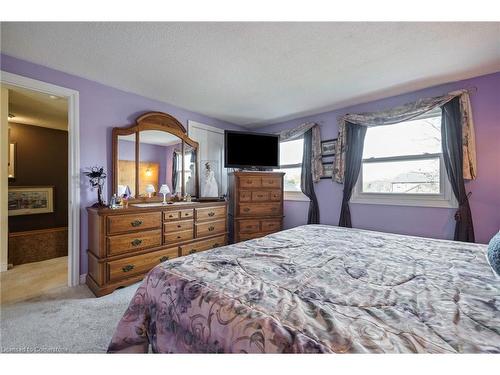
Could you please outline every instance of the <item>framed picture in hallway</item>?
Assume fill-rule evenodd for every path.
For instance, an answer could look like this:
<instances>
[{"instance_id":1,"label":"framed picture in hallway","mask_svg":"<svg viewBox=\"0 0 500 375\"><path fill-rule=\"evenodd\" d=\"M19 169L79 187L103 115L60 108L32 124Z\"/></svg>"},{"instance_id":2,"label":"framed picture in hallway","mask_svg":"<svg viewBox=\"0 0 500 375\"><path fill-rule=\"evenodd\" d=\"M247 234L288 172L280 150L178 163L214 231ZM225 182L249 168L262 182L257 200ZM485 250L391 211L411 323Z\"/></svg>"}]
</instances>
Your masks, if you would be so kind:
<instances>
[{"instance_id":1,"label":"framed picture in hallway","mask_svg":"<svg viewBox=\"0 0 500 375\"><path fill-rule=\"evenodd\" d=\"M38 187L9 187L8 194L8 215L11 216L47 213L54 212L53 203L54 199L53 195L54 195L53 186L42 186Z\"/></svg>"}]
</instances>

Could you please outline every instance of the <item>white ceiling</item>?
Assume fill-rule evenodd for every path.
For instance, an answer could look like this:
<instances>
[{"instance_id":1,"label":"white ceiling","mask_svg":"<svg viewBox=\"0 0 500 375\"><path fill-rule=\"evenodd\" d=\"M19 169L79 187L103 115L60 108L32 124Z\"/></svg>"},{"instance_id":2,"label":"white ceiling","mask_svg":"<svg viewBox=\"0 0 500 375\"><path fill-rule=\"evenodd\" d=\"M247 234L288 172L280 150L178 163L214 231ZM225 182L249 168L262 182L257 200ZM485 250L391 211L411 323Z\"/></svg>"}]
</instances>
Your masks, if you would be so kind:
<instances>
[{"instance_id":1,"label":"white ceiling","mask_svg":"<svg viewBox=\"0 0 500 375\"><path fill-rule=\"evenodd\" d=\"M500 23L213 23L2 23L1 49L4 53L159 100L210 116L244 126L256 126L398 94L454 80L500 71Z\"/></svg>"},{"instance_id":2,"label":"white ceiling","mask_svg":"<svg viewBox=\"0 0 500 375\"><path fill-rule=\"evenodd\" d=\"M9 108L9 115L15 116L9 119L9 121L21 124L25 124L61 130L68 130L67 111L67 99L65 98L51 96L47 94L31 90L8 85L4 85L9 89L9 98L8 102Z\"/></svg>"}]
</instances>

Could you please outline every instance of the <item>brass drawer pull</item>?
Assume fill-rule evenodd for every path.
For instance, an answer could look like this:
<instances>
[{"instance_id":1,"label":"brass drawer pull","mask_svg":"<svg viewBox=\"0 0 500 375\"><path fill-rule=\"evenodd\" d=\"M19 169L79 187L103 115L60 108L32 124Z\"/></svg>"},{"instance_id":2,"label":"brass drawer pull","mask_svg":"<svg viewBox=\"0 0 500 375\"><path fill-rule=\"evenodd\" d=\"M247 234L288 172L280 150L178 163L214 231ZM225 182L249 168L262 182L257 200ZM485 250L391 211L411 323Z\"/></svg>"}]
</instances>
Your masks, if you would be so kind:
<instances>
[{"instance_id":1,"label":"brass drawer pull","mask_svg":"<svg viewBox=\"0 0 500 375\"><path fill-rule=\"evenodd\" d=\"M187 212L183 214L186 216L189 216L190 214L191 213Z\"/></svg>"},{"instance_id":2,"label":"brass drawer pull","mask_svg":"<svg viewBox=\"0 0 500 375\"><path fill-rule=\"evenodd\" d=\"M164 262L168 260L169 260L169 256L162 256L159 260L160 262Z\"/></svg>"},{"instance_id":3,"label":"brass drawer pull","mask_svg":"<svg viewBox=\"0 0 500 375\"><path fill-rule=\"evenodd\" d=\"M133 239L135 240L131 241L132 246L139 246L142 242L142 240L138 239Z\"/></svg>"},{"instance_id":4,"label":"brass drawer pull","mask_svg":"<svg viewBox=\"0 0 500 375\"><path fill-rule=\"evenodd\" d=\"M212 231L216 228L213 226L212 226L208 227L209 232L210 231Z\"/></svg>"},{"instance_id":5,"label":"brass drawer pull","mask_svg":"<svg viewBox=\"0 0 500 375\"><path fill-rule=\"evenodd\" d=\"M189 251L189 254L193 254L196 253L196 249L193 249Z\"/></svg>"},{"instance_id":6,"label":"brass drawer pull","mask_svg":"<svg viewBox=\"0 0 500 375\"><path fill-rule=\"evenodd\" d=\"M172 214L169 214L168 216L169 218L173 218L176 216Z\"/></svg>"},{"instance_id":7,"label":"brass drawer pull","mask_svg":"<svg viewBox=\"0 0 500 375\"><path fill-rule=\"evenodd\" d=\"M253 182L254 181L250 180L245 181L248 183L246 184L253 184Z\"/></svg>"},{"instance_id":8,"label":"brass drawer pull","mask_svg":"<svg viewBox=\"0 0 500 375\"><path fill-rule=\"evenodd\" d=\"M183 237L181 236L177 236L177 239L181 239Z\"/></svg>"},{"instance_id":9,"label":"brass drawer pull","mask_svg":"<svg viewBox=\"0 0 500 375\"><path fill-rule=\"evenodd\" d=\"M215 214L215 212L210 212L209 211L208 216L213 217Z\"/></svg>"},{"instance_id":10,"label":"brass drawer pull","mask_svg":"<svg viewBox=\"0 0 500 375\"><path fill-rule=\"evenodd\" d=\"M122 266L122 271L124 272L128 272L134 269L134 265L130 264L128 265L127 265L123 267Z\"/></svg>"},{"instance_id":11,"label":"brass drawer pull","mask_svg":"<svg viewBox=\"0 0 500 375\"><path fill-rule=\"evenodd\" d=\"M177 225L177 228L181 228L183 226L181 225Z\"/></svg>"},{"instance_id":12,"label":"brass drawer pull","mask_svg":"<svg viewBox=\"0 0 500 375\"><path fill-rule=\"evenodd\" d=\"M262 198L264 196L262 195L257 195L258 198Z\"/></svg>"},{"instance_id":13,"label":"brass drawer pull","mask_svg":"<svg viewBox=\"0 0 500 375\"><path fill-rule=\"evenodd\" d=\"M247 207L242 210L245 212L249 212L250 210L251 209Z\"/></svg>"},{"instance_id":14,"label":"brass drawer pull","mask_svg":"<svg viewBox=\"0 0 500 375\"><path fill-rule=\"evenodd\" d=\"M136 227L140 226L141 224L142 226L143 221L139 220L135 220L131 222L131 226Z\"/></svg>"},{"instance_id":15,"label":"brass drawer pull","mask_svg":"<svg viewBox=\"0 0 500 375\"><path fill-rule=\"evenodd\" d=\"M218 243L214 243L216 244L213 244L212 248L216 248L220 246Z\"/></svg>"}]
</instances>

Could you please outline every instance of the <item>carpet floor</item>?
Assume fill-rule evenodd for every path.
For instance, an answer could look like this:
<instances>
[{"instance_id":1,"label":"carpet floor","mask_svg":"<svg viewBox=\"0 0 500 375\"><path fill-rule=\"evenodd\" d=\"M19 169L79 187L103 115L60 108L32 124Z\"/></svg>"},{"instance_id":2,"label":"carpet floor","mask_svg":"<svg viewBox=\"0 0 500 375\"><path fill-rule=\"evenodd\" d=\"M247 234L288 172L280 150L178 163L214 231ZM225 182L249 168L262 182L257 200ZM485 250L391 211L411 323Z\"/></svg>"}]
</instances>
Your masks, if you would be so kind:
<instances>
[{"instance_id":1,"label":"carpet floor","mask_svg":"<svg viewBox=\"0 0 500 375\"><path fill-rule=\"evenodd\" d=\"M12 304L2 304L0 311L0 352L47 353L101 353L105 352L117 325L139 284L135 284L128 287L120 289L104 297L96 298L86 286L82 285L72 288L64 287L45 294L44 296Z\"/></svg>"}]
</instances>

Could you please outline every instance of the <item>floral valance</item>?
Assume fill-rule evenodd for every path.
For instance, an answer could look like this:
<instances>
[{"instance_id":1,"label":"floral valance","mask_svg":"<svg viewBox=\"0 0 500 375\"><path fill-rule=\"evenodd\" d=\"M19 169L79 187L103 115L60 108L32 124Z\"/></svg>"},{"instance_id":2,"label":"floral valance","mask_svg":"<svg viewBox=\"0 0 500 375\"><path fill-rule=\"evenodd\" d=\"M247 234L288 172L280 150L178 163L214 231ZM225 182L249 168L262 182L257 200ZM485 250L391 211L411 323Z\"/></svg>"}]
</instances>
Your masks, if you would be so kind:
<instances>
[{"instance_id":1,"label":"floral valance","mask_svg":"<svg viewBox=\"0 0 500 375\"><path fill-rule=\"evenodd\" d=\"M323 168L321 156L321 138L319 125L313 122L309 122L292 129L287 129L282 131L278 133L281 142L293 140L302 137L308 130L312 129L312 149L311 166L312 176L313 182L318 182L323 174Z\"/></svg>"},{"instance_id":2,"label":"floral valance","mask_svg":"<svg viewBox=\"0 0 500 375\"><path fill-rule=\"evenodd\" d=\"M470 102L468 91L464 90L460 90L442 96L422 99L387 110L378 112L355 114L347 114L339 118L338 128L339 126L338 139L336 145L336 155L333 176L334 181L342 184L344 180L346 133L345 128L350 123L368 127L377 126L388 125L410 120L436 108L442 106L454 98L460 96L460 104L462 128L463 150L463 174L465 179L475 179L477 170L475 144L474 127Z\"/></svg>"}]
</instances>

